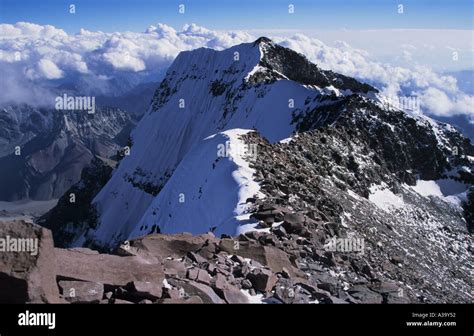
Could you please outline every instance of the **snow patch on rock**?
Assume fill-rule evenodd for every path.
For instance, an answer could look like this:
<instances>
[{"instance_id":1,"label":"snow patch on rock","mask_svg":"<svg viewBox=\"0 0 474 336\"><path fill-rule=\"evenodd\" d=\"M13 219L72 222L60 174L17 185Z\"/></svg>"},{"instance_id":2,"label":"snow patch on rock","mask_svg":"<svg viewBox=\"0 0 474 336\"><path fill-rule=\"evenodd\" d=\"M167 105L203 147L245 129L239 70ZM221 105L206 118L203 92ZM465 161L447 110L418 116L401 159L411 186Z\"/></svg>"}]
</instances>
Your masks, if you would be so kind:
<instances>
[{"instance_id":1,"label":"snow patch on rock","mask_svg":"<svg viewBox=\"0 0 474 336\"><path fill-rule=\"evenodd\" d=\"M387 186L382 184L383 185L379 185L371 186L370 191L369 200L379 208L389 212L395 209L402 208L405 204L402 197L393 193Z\"/></svg>"}]
</instances>

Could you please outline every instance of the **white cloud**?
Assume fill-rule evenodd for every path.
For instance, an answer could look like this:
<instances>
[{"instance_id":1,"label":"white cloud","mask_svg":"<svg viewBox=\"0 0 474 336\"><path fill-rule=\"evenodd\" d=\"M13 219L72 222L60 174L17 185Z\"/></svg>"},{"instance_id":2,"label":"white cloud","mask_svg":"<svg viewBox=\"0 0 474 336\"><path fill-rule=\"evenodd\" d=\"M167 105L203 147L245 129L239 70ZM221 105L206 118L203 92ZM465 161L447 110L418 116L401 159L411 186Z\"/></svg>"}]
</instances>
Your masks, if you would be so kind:
<instances>
[{"instance_id":1,"label":"white cloud","mask_svg":"<svg viewBox=\"0 0 474 336\"><path fill-rule=\"evenodd\" d=\"M48 59L41 59L38 63L38 67L39 71L45 78L50 79L57 79L62 77L63 76L63 72L57 67L55 63Z\"/></svg>"},{"instance_id":2,"label":"white cloud","mask_svg":"<svg viewBox=\"0 0 474 336\"><path fill-rule=\"evenodd\" d=\"M21 22L14 24L0 24L0 76L6 79L0 82L0 89L3 93L0 102L21 100L30 101L29 95L37 97L43 83L51 80L80 83L96 94L117 94L117 86L110 85L110 80L135 85L144 81L157 81L178 54L182 51L205 47L221 50L237 44L255 40L258 36L249 32L214 31L194 24L186 25L179 31L165 24L150 26L144 33L126 32L105 33L100 31L94 32L82 29L78 34L71 35L52 26ZM328 69L367 81L379 87L388 95L419 95L422 100L422 106L431 113L442 116L462 113L474 116L473 97L462 92L458 89L456 81L452 76L440 75L427 66L414 63L413 58L417 47L409 43L400 43L398 58L413 63L410 68L383 63L374 59L367 51L353 47L345 41L335 39L332 47L318 39L299 33L284 37L269 35L278 43L301 53L324 69ZM16 84L6 89L7 83L16 82ZM419 44L419 48L426 48Z\"/></svg>"},{"instance_id":3,"label":"white cloud","mask_svg":"<svg viewBox=\"0 0 474 336\"><path fill-rule=\"evenodd\" d=\"M382 63L372 59L366 51L353 48L345 42L338 41L333 48L319 40L298 33L292 36L274 39L282 45L288 47L305 55L312 61L324 69L328 69L367 81L381 88L383 93L390 96L407 95L418 95L421 99L421 104L427 113L440 116L448 116L456 114L465 114L474 119L474 97L466 94L459 90L456 79L451 76L437 74L429 66L414 65L411 69ZM404 52L402 57L413 57L409 51Z\"/></svg>"},{"instance_id":4,"label":"white cloud","mask_svg":"<svg viewBox=\"0 0 474 336\"><path fill-rule=\"evenodd\" d=\"M470 96L465 94L460 94L455 96L451 98L444 92L436 88L432 87L423 91L420 95L421 101L421 105L434 114L440 116L450 116L453 111L464 114L471 115L472 117L474 105L474 96Z\"/></svg>"},{"instance_id":5,"label":"white cloud","mask_svg":"<svg viewBox=\"0 0 474 336\"><path fill-rule=\"evenodd\" d=\"M113 70L122 71L140 72L146 70L157 72L157 67L167 68L180 51L204 47L223 49L239 43L251 41L253 37L247 33L239 32L224 32L212 31L194 24L184 26L182 31L178 32L172 27L162 24L150 26L145 33L123 32L109 33L93 32L82 29L78 34L69 35L62 30L51 26L44 26L22 22L15 24L0 24L0 61L7 62L24 62L25 69L30 67L35 62L39 64L35 77L43 77L47 79L58 78L60 71L85 73L90 69L97 75L113 75ZM20 52L21 58L15 58L15 52Z\"/></svg>"},{"instance_id":6,"label":"white cloud","mask_svg":"<svg viewBox=\"0 0 474 336\"><path fill-rule=\"evenodd\" d=\"M184 26L180 32L164 24L150 26L144 33L124 32L106 33L98 31L94 32L83 29L77 34L71 35L50 25L43 26L30 23L20 22L15 24L0 24L0 75L3 79L0 84L0 90L9 94L0 96L0 103L35 101L29 97L27 90L31 90L31 96L39 97L36 88L49 86L48 81L53 80L73 83L76 87L80 84L82 89L92 91L91 94L119 94L118 90L124 90L144 81L159 81L161 75L181 51L204 47L222 49L254 39L251 35L243 32L228 32L212 31L194 24ZM13 82L19 85L11 85L7 91L6 84ZM111 80L119 84L111 84ZM13 87L18 90L13 92Z\"/></svg>"},{"instance_id":7,"label":"white cloud","mask_svg":"<svg viewBox=\"0 0 474 336\"><path fill-rule=\"evenodd\" d=\"M34 38L55 39L67 37L67 33L62 30L50 25L39 25L31 23L23 22L19 22L14 25L8 24L0 24L0 35L2 39L13 39L23 37L30 38Z\"/></svg>"}]
</instances>

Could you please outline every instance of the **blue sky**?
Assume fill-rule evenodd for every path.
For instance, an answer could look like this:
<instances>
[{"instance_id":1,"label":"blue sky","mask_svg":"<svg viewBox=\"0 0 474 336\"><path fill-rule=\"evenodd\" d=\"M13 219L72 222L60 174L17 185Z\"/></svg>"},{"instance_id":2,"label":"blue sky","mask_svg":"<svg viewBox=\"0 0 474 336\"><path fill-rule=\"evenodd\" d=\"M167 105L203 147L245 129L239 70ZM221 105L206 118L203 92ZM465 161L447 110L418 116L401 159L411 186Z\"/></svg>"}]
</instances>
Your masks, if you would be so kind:
<instances>
[{"instance_id":1,"label":"blue sky","mask_svg":"<svg viewBox=\"0 0 474 336\"><path fill-rule=\"evenodd\" d=\"M0 23L11 23L24 21L42 24L50 24L63 29L70 33L75 33L81 29L109 31L143 31L151 24L162 22L178 28L187 23L193 22L214 29L384 29L388 28L473 29L474 4L473 0L296 0L240 0L236 1L220 0L115 0L0 0ZM182 2L186 7L186 14L178 14L178 6ZM76 15L69 14L68 7L72 2L76 7ZM293 15L288 15L288 6L291 2L296 7ZM404 14L398 14L397 8L400 3L404 5Z\"/></svg>"}]
</instances>

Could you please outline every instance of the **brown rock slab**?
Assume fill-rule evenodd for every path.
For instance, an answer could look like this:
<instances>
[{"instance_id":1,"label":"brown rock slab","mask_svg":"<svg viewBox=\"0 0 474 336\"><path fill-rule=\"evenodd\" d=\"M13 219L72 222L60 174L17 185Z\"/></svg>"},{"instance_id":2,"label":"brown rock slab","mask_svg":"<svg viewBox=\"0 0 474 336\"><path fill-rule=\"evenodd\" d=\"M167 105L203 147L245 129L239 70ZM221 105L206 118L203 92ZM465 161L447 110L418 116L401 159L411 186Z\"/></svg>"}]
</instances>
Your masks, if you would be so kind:
<instances>
[{"instance_id":1,"label":"brown rock slab","mask_svg":"<svg viewBox=\"0 0 474 336\"><path fill-rule=\"evenodd\" d=\"M196 280L197 282L202 283L208 285L210 285L212 279L208 272L204 270L200 269L199 268L198 274Z\"/></svg>"},{"instance_id":2,"label":"brown rock slab","mask_svg":"<svg viewBox=\"0 0 474 336\"><path fill-rule=\"evenodd\" d=\"M159 301L158 303L163 304L202 304L204 303L202 299L198 296L191 296L187 298L166 298Z\"/></svg>"},{"instance_id":3,"label":"brown rock slab","mask_svg":"<svg viewBox=\"0 0 474 336\"><path fill-rule=\"evenodd\" d=\"M159 299L162 295L162 283L151 282L141 281L133 281L127 285L127 289L132 293L132 295L138 298L153 300L153 301Z\"/></svg>"},{"instance_id":4,"label":"brown rock slab","mask_svg":"<svg viewBox=\"0 0 474 336\"><path fill-rule=\"evenodd\" d=\"M118 299L114 299L112 303L115 304L132 304L134 303L126 300Z\"/></svg>"},{"instance_id":5,"label":"brown rock slab","mask_svg":"<svg viewBox=\"0 0 474 336\"><path fill-rule=\"evenodd\" d=\"M104 288L103 284L98 283L94 282L82 281L71 281L63 280L59 281L58 285L61 290L61 294L65 300L71 303L98 303L102 300L104 292Z\"/></svg>"},{"instance_id":6,"label":"brown rock slab","mask_svg":"<svg viewBox=\"0 0 474 336\"><path fill-rule=\"evenodd\" d=\"M130 246L136 248L144 253L150 254L161 259L164 259L168 257L180 258L191 252L196 252L208 244L207 241L217 243L218 239L214 236L210 234L206 234L194 236L188 233L182 233L180 234L154 234L135 239L130 241Z\"/></svg>"},{"instance_id":7,"label":"brown rock slab","mask_svg":"<svg viewBox=\"0 0 474 336\"><path fill-rule=\"evenodd\" d=\"M187 272L185 264L183 262L176 260L165 259L163 262L164 273L167 275L173 276L180 277L180 278L185 277Z\"/></svg>"},{"instance_id":8,"label":"brown rock slab","mask_svg":"<svg viewBox=\"0 0 474 336\"><path fill-rule=\"evenodd\" d=\"M299 277L304 278L307 276L295 267L291 262L287 254L283 251L275 247L267 246L262 246L253 241L241 242L237 242L231 239L222 239L219 246L221 250L233 255L236 255L254 260L271 269L275 273L282 272L284 268L293 277Z\"/></svg>"},{"instance_id":9,"label":"brown rock slab","mask_svg":"<svg viewBox=\"0 0 474 336\"><path fill-rule=\"evenodd\" d=\"M235 287L228 287L223 290L223 297L226 302L230 304L242 304L249 303L246 295L241 292L240 290Z\"/></svg>"},{"instance_id":10,"label":"brown rock slab","mask_svg":"<svg viewBox=\"0 0 474 336\"><path fill-rule=\"evenodd\" d=\"M196 280L198 276L199 270L200 269L195 268L191 268L189 269L188 269L186 277L191 280Z\"/></svg>"},{"instance_id":11,"label":"brown rock slab","mask_svg":"<svg viewBox=\"0 0 474 336\"><path fill-rule=\"evenodd\" d=\"M216 294L212 288L206 285L198 283L194 281L188 281L173 279L169 279L168 281L171 285L175 287L179 287L183 288L186 294L190 296L197 296L201 298L204 303L224 303L224 301Z\"/></svg>"},{"instance_id":12,"label":"brown rock slab","mask_svg":"<svg viewBox=\"0 0 474 336\"><path fill-rule=\"evenodd\" d=\"M44 228L34 224L21 220L17 221L4 221L0 222L0 303L57 303L62 301L59 297L59 293L56 281L55 258L52 235L50 231Z\"/></svg>"},{"instance_id":13,"label":"brown rock slab","mask_svg":"<svg viewBox=\"0 0 474 336\"><path fill-rule=\"evenodd\" d=\"M68 249L60 249L56 248L55 253L57 264L57 274L59 278L96 282L113 286L124 286L133 281L137 281L152 282L161 285L165 277L161 263L147 263L138 257L132 256L124 257L105 254L94 254L86 253L82 250Z\"/></svg>"}]
</instances>

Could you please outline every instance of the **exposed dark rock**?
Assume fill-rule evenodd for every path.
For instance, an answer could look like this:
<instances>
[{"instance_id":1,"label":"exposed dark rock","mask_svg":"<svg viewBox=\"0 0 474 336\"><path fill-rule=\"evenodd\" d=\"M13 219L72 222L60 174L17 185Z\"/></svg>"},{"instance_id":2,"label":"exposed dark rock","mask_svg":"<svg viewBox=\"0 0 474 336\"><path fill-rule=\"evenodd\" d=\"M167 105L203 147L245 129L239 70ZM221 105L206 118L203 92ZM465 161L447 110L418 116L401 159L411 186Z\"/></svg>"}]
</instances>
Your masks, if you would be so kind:
<instances>
[{"instance_id":1,"label":"exposed dark rock","mask_svg":"<svg viewBox=\"0 0 474 336\"><path fill-rule=\"evenodd\" d=\"M269 292L274 286L278 278L269 270L263 269L256 269L247 275L247 279L251 281L253 288L259 291L264 292Z\"/></svg>"},{"instance_id":2,"label":"exposed dark rock","mask_svg":"<svg viewBox=\"0 0 474 336\"><path fill-rule=\"evenodd\" d=\"M51 230L57 247L64 247L68 246L89 229L96 227L97 221L97 215L95 207L91 203L94 197L107 182L110 178L113 168L106 162L98 158L94 158L88 166L83 169L80 182L70 187L58 201L56 206L38 220L39 224ZM73 194L74 199L71 198Z\"/></svg>"},{"instance_id":3,"label":"exposed dark rock","mask_svg":"<svg viewBox=\"0 0 474 336\"><path fill-rule=\"evenodd\" d=\"M159 299L162 295L162 283L158 282L133 281L128 283L126 287L127 287L134 297L141 299L148 299L152 301Z\"/></svg>"}]
</instances>

